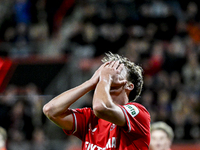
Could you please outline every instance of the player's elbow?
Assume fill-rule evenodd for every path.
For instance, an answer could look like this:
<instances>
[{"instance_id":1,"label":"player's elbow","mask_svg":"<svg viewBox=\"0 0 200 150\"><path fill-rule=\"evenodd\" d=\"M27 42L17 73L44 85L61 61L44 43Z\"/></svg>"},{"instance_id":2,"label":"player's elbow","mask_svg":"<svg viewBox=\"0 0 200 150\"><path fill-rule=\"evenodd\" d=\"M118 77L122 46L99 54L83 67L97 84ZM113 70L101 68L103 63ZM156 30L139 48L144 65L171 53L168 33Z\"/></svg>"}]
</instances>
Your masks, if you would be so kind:
<instances>
[{"instance_id":1,"label":"player's elbow","mask_svg":"<svg viewBox=\"0 0 200 150\"><path fill-rule=\"evenodd\" d=\"M43 113L50 119L53 117L52 112L52 108L47 104L46 103L43 107Z\"/></svg>"},{"instance_id":2,"label":"player's elbow","mask_svg":"<svg viewBox=\"0 0 200 150\"><path fill-rule=\"evenodd\" d=\"M103 109L100 105L99 107L95 106L94 108L93 106L93 110L96 117L97 116L99 118L101 118L103 111Z\"/></svg>"},{"instance_id":3,"label":"player's elbow","mask_svg":"<svg viewBox=\"0 0 200 150\"><path fill-rule=\"evenodd\" d=\"M94 113L98 118L102 118L102 116L104 116L107 111L107 107L103 104L96 104L94 105L93 103L93 109Z\"/></svg>"}]
</instances>

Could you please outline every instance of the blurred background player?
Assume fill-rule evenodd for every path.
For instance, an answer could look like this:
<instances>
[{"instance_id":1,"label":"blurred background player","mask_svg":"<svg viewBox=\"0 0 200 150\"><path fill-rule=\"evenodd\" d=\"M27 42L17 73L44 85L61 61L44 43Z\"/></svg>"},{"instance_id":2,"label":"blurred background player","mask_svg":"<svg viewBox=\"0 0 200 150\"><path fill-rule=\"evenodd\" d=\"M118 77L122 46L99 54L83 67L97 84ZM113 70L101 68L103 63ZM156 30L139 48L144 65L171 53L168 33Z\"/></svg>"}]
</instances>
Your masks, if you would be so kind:
<instances>
[{"instance_id":1,"label":"blurred background player","mask_svg":"<svg viewBox=\"0 0 200 150\"><path fill-rule=\"evenodd\" d=\"M1 127L0 128L0 150L6 150L6 146L7 134L5 129Z\"/></svg>"},{"instance_id":2,"label":"blurred background player","mask_svg":"<svg viewBox=\"0 0 200 150\"><path fill-rule=\"evenodd\" d=\"M151 135L150 150L171 150L171 146L173 141L174 135L172 128L167 124L165 122L159 121L160 122L156 122L151 125Z\"/></svg>"}]
</instances>

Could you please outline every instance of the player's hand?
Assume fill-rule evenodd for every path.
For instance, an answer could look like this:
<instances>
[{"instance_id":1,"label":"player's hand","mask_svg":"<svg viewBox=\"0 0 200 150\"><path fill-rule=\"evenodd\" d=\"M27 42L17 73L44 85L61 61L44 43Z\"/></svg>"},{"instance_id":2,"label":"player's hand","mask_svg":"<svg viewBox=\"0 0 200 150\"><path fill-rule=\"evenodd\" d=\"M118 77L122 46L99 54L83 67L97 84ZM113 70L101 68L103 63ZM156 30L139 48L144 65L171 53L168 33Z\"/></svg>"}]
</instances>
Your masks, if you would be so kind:
<instances>
[{"instance_id":1,"label":"player's hand","mask_svg":"<svg viewBox=\"0 0 200 150\"><path fill-rule=\"evenodd\" d=\"M126 76L126 71L124 65L125 64L120 64L119 61L113 61L111 62L110 62L106 64L105 65L101 71L101 73L100 77L104 80L110 80L111 82L111 86L121 86L127 83Z\"/></svg>"},{"instance_id":2,"label":"player's hand","mask_svg":"<svg viewBox=\"0 0 200 150\"><path fill-rule=\"evenodd\" d=\"M90 80L92 84L92 85L94 89L99 81L100 76L101 72L105 66L109 64L109 62L107 62L103 64L98 68L90 79Z\"/></svg>"}]
</instances>

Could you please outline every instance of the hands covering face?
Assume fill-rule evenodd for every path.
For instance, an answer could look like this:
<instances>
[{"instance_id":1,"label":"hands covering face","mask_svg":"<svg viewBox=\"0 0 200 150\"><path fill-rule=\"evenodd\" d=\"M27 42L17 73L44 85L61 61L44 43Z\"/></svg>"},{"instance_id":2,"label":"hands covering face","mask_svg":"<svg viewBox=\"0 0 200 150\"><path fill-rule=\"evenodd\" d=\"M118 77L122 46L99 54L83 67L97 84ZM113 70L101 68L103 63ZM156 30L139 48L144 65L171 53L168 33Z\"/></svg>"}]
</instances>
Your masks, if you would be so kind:
<instances>
[{"instance_id":1,"label":"hands covering face","mask_svg":"<svg viewBox=\"0 0 200 150\"><path fill-rule=\"evenodd\" d=\"M96 85L99 81L100 80L104 80L108 82L110 82L112 87L118 87L126 84L127 82L126 78L127 74L127 72L124 66L124 64L120 64L119 61L109 61L111 62L107 62L101 65L96 71L92 77L91 80L93 83L95 87Z\"/></svg>"},{"instance_id":2,"label":"hands covering face","mask_svg":"<svg viewBox=\"0 0 200 150\"><path fill-rule=\"evenodd\" d=\"M105 80L109 80L111 81L111 85L112 87L116 86L120 86L126 84L127 81L126 78L127 73L125 68L123 64L118 61L113 61L105 63L103 68L102 69L100 76L100 78L103 78Z\"/></svg>"}]
</instances>

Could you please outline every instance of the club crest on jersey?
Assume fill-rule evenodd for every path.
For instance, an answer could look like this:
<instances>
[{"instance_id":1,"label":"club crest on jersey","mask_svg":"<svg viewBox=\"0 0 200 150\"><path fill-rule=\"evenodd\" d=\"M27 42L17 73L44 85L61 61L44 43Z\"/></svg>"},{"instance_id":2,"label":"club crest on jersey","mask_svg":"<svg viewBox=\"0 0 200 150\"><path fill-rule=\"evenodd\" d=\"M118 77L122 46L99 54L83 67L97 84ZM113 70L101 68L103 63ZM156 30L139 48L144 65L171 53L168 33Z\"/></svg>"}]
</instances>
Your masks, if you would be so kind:
<instances>
[{"instance_id":1,"label":"club crest on jersey","mask_svg":"<svg viewBox=\"0 0 200 150\"><path fill-rule=\"evenodd\" d=\"M117 126L114 124L112 124L110 128L110 132L111 131Z\"/></svg>"},{"instance_id":2,"label":"club crest on jersey","mask_svg":"<svg viewBox=\"0 0 200 150\"><path fill-rule=\"evenodd\" d=\"M93 133L98 129L96 128L92 129L91 124L90 122L88 131L91 131Z\"/></svg>"},{"instance_id":3,"label":"club crest on jersey","mask_svg":"<svg viewBox=\"0 0 200 150\"><path fill-rule=\"evenodd\" d=\"M130 114L134 117L139 113L139 110L136 106L132 105L126 105L124 106L125 108L129 113Z\"/></svg>"}]
</instances>

